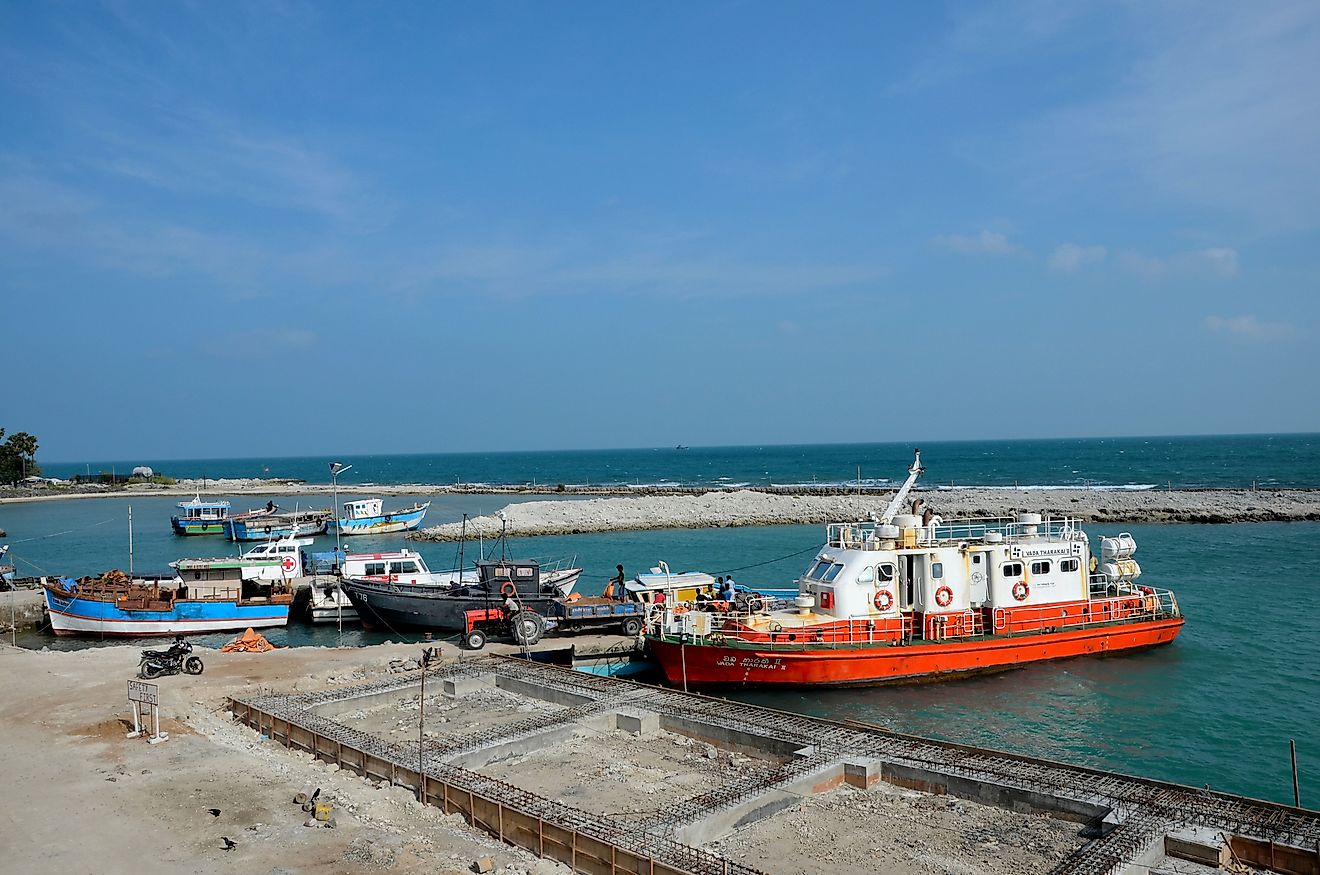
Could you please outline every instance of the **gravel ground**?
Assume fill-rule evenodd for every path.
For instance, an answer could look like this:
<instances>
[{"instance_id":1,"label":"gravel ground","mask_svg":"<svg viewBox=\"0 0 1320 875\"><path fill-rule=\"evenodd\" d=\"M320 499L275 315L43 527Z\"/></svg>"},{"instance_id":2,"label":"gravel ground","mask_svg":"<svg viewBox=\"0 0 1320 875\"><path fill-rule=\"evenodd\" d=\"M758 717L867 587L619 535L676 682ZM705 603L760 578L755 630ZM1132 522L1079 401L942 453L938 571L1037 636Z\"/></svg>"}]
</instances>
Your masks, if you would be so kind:
<instances>
[{"instance_id":1,"label":"gravel ground","mask_svg":"<svg viewBox=\"0 0 1320 875\"><path fill-rule=\"evenodd\" d=\"M597 813L627 817L631 815L644 816L664 810L669 800L691 797L749 771L770 772L772 763L717 749L685 737L661 731L640 738L617 730L603 733L583 729L571 743L561 743L521 756L486 765L481 772L560 802Z\"/></svg>"},{"instance_id":2,"label":"gravel ground","mask_svg":"<svg viewBox=\"0 0 1320 875\"><path fill-rule=\"evenodd\" d=\"M811 798L756 823L710 846L736 860L777 873L800 875L828 872L832 875L869 875L880 872L902 875L972 875L978 873L1013 875L1049 871L1084 843L1077 824L1041 816L1025 815L947 797L925 795L880 784L867 792L848 787Z\"/></svg>"}]
</instances>

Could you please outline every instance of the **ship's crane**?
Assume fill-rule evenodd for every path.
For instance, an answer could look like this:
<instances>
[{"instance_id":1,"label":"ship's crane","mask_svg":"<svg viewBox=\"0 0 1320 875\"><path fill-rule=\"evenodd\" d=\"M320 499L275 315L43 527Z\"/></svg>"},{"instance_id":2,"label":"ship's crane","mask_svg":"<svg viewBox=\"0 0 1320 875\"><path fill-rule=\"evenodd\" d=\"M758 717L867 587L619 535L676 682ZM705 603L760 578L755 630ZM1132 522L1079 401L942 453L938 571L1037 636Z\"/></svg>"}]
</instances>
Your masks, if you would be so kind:
<instances>
[{"instance_id":1,"label":"ship's crane","mask_svg":"<svg viewBox=\"0 0 1320 875\"><path fill-rule=\"evenodd\" d=\"M918 447L915 451L915 458L913 464L908 468L909 477L888 505L878 521L882 524L889 524L902 506L907 496L917 479L924 470L920 463L920 451Z\"/></svg>"}]
</instances>

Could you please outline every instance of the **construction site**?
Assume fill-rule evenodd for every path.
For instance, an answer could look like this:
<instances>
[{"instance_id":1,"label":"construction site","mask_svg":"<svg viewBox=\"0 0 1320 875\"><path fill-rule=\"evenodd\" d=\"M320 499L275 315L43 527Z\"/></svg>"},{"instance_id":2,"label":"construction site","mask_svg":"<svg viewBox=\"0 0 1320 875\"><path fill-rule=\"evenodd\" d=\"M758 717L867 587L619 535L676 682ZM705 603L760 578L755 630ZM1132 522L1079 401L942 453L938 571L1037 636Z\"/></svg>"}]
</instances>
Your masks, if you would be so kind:
<instances>
[{"instance_id":1,"label":"construction site","mask_svg":"<svg viewBox=\"0 0 1320 875\"><path fill-rule=\"evenodd\" d=\"M588 875L756 875L760 873L1128 873L1267 872L1320 875L1320 813L1211 791L894 733L877 726L829 721L500 656L470 657L311 692L232 695L226 709L239 730L355 775L377 787L397 788L451 820L460 819L505 845Z\"/></svg>"}]
</instances>

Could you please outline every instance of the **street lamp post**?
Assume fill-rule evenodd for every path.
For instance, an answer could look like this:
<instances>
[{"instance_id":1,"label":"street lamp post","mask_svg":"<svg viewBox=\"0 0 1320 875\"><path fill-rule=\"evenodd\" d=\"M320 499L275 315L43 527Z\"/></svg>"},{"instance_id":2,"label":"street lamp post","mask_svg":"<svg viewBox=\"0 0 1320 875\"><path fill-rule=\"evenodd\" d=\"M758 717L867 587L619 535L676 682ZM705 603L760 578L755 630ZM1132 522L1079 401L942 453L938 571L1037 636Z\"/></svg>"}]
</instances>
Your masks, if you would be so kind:
<instances>
[{"instance_id":1,"label":"street lamp post","mask_svg":"<svg viewBox=\"0 0 1320 875\"><path fill-rule=\"evenodd\" d=\"M330 463L329 467L332 478L332 487L335 510L336 554L335 560L337 564L340 560L341 544L341 529L340 522L342 518L337 495L337 475L351 469L353 465L344 465L336 461Z\"/></svg>"}]
</instances>

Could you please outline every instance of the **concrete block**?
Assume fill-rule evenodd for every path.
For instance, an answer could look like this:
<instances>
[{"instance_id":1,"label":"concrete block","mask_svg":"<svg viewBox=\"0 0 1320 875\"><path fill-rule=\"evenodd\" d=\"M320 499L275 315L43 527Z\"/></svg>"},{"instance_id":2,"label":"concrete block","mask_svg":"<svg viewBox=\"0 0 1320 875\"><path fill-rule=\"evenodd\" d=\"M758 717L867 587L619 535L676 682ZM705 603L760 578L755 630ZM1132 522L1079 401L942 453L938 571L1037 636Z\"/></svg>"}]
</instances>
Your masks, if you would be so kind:
<instances>
[{"instance_id":1,"label":"concrete block","mask_svg":"<svg viewBox=\"0 0 1320 875\"><path fill-rule=\"evenodd\" d=\"M481 689L492 688L496 685L493 675L478 675L476 676L445 679L442 684L442 694L448 698L460 698Z\"/></svg>"},{"instance_id":2,"label":"concrete block","mask_svg":"<svg viewBox=\"0 0 1320 875\"><path fill-rule=\"evenodd\" d=\"M615 727L619 730L640 736L649 736L658 733L660 726L658 713L650 712L621 712L613 715Z\"/></svg>"},{"instance_id":3,"label":"concrete block","mask_svg":"<svg viewBox=\"0 0 1320 875\"><path fill-rule=\"evenodd\" d=\"M878 782L882 780L882 769L883 761L879 759L869 759L852 762L844 761L843 781L848 785L862 789L868 789Z\"/></svg>"},{"instance_id":4,"label":"concrete block","mask_svg":"<svg viewBox=\"0 0 1320 875\"><path fill-rule=\"evenodd\" d=\"M1171 858L1180 859L1212 867L1221 867L1232 863L1232 855L1221 831L1207 828L1191 828L1176 831L1165 836L1164 841L1164 853Z\"/></svg>"}]
</instances>

